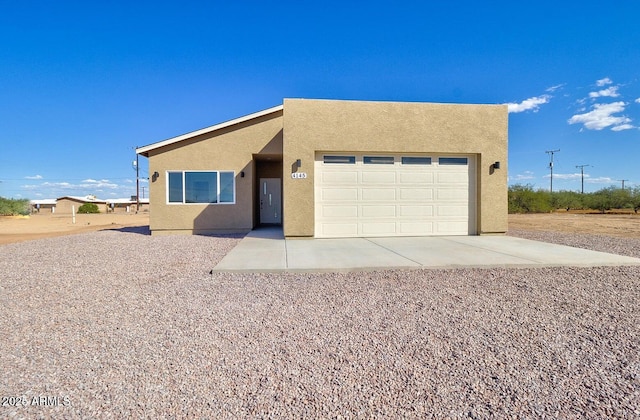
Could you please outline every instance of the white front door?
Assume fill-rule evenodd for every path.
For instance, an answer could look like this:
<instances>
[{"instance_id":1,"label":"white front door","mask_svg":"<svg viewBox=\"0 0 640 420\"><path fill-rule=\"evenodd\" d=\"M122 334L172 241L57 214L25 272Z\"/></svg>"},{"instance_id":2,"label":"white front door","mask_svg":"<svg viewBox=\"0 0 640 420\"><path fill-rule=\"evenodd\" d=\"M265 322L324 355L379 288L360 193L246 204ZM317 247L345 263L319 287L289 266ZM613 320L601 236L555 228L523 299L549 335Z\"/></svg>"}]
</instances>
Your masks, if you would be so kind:
<instances>
[{"instance_id":1,"label":"white front door","mask_svg":"<svg viewBox=\"0 0 640 420\"><path fill-rule=\"evenodd\" d=\"M260 223L271 224L281 224L281 178L260 178Z\"/></svg>"}]
</instances>

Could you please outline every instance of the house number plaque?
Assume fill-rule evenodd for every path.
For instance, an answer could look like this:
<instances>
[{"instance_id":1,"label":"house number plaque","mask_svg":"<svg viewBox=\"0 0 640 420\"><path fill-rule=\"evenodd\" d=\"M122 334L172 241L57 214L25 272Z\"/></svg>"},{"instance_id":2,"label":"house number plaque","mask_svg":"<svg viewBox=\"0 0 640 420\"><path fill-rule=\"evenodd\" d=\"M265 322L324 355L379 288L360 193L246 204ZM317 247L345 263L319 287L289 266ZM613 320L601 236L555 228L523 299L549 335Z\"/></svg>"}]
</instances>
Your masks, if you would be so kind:
<instances>
[{"instance_id":1,"label":"house number plaque","mask_svg":"<svg viewBox=\"0 0 640 420\"><path fill-rule=\"evenodd\" d=\"M291 174L291 177L294 179L302 179L307 178L307 174L304 172L295 172Z\"/></svg>"}]
</instances>

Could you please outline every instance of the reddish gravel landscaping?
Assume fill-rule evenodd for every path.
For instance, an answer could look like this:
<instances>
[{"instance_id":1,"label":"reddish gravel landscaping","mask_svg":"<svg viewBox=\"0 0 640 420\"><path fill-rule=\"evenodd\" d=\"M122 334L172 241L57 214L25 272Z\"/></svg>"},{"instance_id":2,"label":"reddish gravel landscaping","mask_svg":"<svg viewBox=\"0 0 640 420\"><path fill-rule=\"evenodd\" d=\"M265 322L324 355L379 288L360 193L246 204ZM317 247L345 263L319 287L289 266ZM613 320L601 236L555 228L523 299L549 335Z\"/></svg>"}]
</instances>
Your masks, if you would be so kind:
<instances>
[{"instance_id":1,"label":"reddish gravel landscaping","mask_svg":"<svg viewBox=\"0 0 640 420\"><path fill-rule=\"evenodd\" d=\"M236 237L177 236L151 238L144 229L126 228L0 245L0 361L4 367L0 382L0 418L110 418L381 417L498 417L640 418L640 267L419 270L390 270L361 273L283 274L252 274L208 273L240 239ZM640 239L627 238L623 244L611 237L513 231L515 235L640 257Z\"/></svg>"}]
</instances>

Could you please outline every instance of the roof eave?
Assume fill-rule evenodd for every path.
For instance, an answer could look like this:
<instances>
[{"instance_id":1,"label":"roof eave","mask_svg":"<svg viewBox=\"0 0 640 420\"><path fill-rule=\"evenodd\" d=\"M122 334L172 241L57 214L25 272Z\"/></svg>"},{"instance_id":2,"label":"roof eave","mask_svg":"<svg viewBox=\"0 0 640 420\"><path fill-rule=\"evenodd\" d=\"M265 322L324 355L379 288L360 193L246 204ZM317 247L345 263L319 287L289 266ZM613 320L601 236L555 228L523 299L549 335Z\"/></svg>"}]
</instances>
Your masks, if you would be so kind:
<instances>
[{"instance_id":1,"label":"roof eave","mask_svg":"<svg viewBox=\"0 0 640 420\"><path fill-rule=\"evenodd\" d=\"M145 146L136 149L136 153L148 157L150 151L176 143L188 139L204 134L210 133L222 129L238 124L242 123L274 113L278 112L283 110L283 105L279 105L274 107L231 120L218 124L168 139Z\"/></svg>"}]
</instances>

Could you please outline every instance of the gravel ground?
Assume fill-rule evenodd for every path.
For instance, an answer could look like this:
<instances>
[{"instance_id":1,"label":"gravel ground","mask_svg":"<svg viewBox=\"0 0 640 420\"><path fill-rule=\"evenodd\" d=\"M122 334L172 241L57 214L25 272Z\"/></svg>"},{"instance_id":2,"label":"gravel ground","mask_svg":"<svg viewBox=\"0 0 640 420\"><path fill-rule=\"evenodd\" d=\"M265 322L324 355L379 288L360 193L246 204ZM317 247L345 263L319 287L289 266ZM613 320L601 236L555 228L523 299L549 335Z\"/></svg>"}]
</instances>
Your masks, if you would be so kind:
<instances>
[{"instance_id":1,"label":"gravel ground","mask_svg":"<svg viewBox=\"0 0 640 420\"><path fill-rule=\"evenodd\" d=\"M309 274L208 274L240 238L190 236L152 237L130 229L97 232L0 246L0 362L4 370L0 378L0 418L186 418L305 417L312 418L413 417L640 418L640 267L421 270L390 270L361 273ZM510 234L616 252L632 249L631 256L640 256L640 240L518 232Z\"/></svg>"},{"instance_id":2,"label":"gravel ground","mask_svg":"<svg viewBox=\"0 0 640 420\"><path fill-rule=\"evenodd\" d=\"M633 257L640 258L640 238L628 238L614 237L602 235L583 234L573 233L551 232L516 230L510 230L508 234L514 236L532 240L547 242L604 252Z\"/></svg>"}]
</instances>

